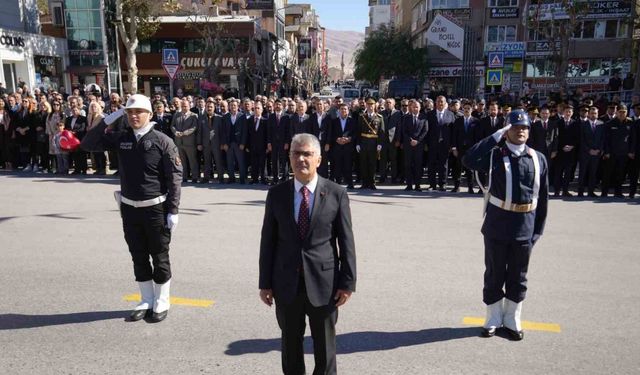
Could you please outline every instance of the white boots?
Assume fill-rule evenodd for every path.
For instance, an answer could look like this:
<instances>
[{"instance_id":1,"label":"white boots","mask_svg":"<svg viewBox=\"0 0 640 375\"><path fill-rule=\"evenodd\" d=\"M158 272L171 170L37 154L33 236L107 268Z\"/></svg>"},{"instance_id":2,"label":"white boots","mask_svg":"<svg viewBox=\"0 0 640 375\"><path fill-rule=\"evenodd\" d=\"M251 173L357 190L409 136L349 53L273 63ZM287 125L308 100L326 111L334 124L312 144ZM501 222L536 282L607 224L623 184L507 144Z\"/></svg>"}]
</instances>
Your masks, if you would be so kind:
<instances>
[{"instance_id":1,"label":"white boots","mask_svg":"<svg viewBox=\"0 0 640 375\"><path fill-rule=\"evenodd\" d=\"M136 307L130 316L130 321L137 321L142 319L150 314L153 308L154 304L154 287L153 282L150 280L143 282L138 282L139 287L141 295L141 301Z\"/></svg>"},{"instance_id":2,"label":"white boots","mask_svg":"<svg viewBox=\"0 0 640 375\"><path fill-rule=\"evenodd\" d=\"M483 327L482 334L485 337L491 337L495 335L497 328L502 327L503 323L503 304L504 298L492 304L487 306L486 316L485 323Z\"/></svg>"},{"instance_id":3,"label":"white boots","mask_svg":"<svg viewBox=\"0 0 640 375\"><path fill-rule=\"evenodd\" d=\"M165 319L168 313L170 306L170 284L171 280L169 280L163 284L159 284L153 283L154 294L155 296L155 301L153 305L153 313L150 319L150 322L159 322Z\"/></svg>"},{"instance_id":4,"label":"white boots","mask_svg":"<svg viewBox=\"0 0 640 375\"><path fill-rule=\"evenodd\" d=\"M149 322L160 322L166 318L170 307L170 280L163 284L157 284L150 280L143 282L138 282L141 294L141 301L130 315L130 321L137 321L147 317Z\"/></svg>"},{"instance_id":5,"label":"white boots","mask_svg":"<svg viewBox=\"0 0 640 375\"><path fill-rule=\"evenodd\" d=\"M521 320L522 302L517 303L512 301L508 299L505 299L504 310L503 324L507 332L512 340L518 341L523 339L523 333L521 324Z\"/></svg>"},{"instance_id":6,"label":"white boots","mask_svg":"<svg viewBox=\"0 0 640 375\"><path fill-rule=\"evenodd\" d=\"M487 311L485 323L482 330L482 336L487 337L491 337L495 335L497 328L504 327L510 339L518 341L523 339L523 333L521 323L522 302L517 303L505 298L487 306Z\"/></svg>"}]
</instances>

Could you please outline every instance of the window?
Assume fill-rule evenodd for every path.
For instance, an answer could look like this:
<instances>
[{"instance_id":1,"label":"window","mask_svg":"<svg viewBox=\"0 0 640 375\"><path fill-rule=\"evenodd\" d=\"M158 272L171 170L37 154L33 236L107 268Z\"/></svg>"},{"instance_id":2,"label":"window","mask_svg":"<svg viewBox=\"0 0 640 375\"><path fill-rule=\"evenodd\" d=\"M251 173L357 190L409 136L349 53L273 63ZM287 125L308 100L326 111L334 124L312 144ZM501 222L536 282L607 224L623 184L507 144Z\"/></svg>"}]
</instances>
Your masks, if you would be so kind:
<instances>
[{"instance_id":1,"label":"window","mask_svg":"<svg viewBox=\"0 0 640 375\"><path fill-rule=\"evenodd\" d=\"M53 4L52 2L52 17L53 25L56 26L64 26L64 18L63 7L62 3L58 2L54 2Z\"/></svg>"},{"instance_id":2,"label":"window","mask_svg":"<svg viewBox=\"0 0 640 375\"><path fill-rule=\"evenodd\" d=\"M555 77L555 66L554 62L550 59L542 58L538 58L540 59L528 60L526 62L526 77Z\"/></svg>"},{"instance_id":3,"label":"window","mask_svg":"<svg viewBox=\"0 0 640 375\"><path fill-rule=\"evenodd\" d=\"M450 9L465 8L469 8L469 0L431 0L432 2L432 9Z\"/></svg>"},{"instance_id":4,"label":"window","mask_svg":"<svg viewBox=\"0 0 640 375\"><path fill-rule=\"evenodd\" d=\"M516 7L518 4L518 0L489 0L489 7Z\"/></svg>"},{"instance_id":5,"label":"window","mask_svg":"<svg viewBox=\"0 0 640 375\"><path fill-rule=\"evenodd\" d=\"M487 42L491 43L496 42L509 42L516 41L516 25L500 25L498 26L488 26L487 31Z\"/></svg>"},{"instance_id":6,"label":"window","mask_svg":"<svg viewBox=\"0 0 640 375\"><path fill-rule=\"evenodd\" d=\"M580 22L577 26L574 34L574 38L579 39L593 39L616 38L623 38L628 36L628 22L624 20L610 19L612 20L586 21Z\"/></svg>"}]
</instances>

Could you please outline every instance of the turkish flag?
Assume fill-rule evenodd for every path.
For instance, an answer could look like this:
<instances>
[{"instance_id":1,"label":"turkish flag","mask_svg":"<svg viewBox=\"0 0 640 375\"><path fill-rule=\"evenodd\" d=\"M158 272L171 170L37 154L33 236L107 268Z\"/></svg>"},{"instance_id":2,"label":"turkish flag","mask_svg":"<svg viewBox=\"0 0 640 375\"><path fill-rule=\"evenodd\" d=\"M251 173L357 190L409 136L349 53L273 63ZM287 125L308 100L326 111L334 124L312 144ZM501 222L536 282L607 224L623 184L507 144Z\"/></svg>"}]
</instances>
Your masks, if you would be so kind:
<instances>
[{"instance_id":1,"label":"turkish flag","mask_svg":"<svg viewBox=\"0 0 640 375\"><path fill-rule=\"evenodd\" d=\"M60 140L60 148L67 151L74 151L79 147L80 143L80 142L71 131L67 130L65 130L61 133Z\"/></svg>"}]
</instances>

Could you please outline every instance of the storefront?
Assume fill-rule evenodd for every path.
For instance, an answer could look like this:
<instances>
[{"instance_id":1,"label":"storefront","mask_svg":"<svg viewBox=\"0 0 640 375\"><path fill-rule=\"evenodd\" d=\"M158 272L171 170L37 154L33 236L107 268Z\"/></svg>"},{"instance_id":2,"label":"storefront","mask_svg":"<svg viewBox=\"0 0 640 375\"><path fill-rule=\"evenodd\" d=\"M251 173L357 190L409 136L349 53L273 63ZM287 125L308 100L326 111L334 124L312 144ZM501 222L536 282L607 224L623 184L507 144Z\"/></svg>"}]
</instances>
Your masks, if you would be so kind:
<instances>
[{"instance_id":1,"label":"storefront","mask_svg":"<svg viewBox=\"0 0 640 375\"><path fill-rule=\"evenodd\" d=\"M462 64L450 64L452 65L440 66L431 66L428 71L427 75L428 79L428 88L430 95L437 94L453 95L455 93L462 92L462 87L461 89L465 74ZM480 90L484 90L484 81L485 69L484 62L478 60L475 64L473 77L476 82L474 86Z\"/></svg>"},{"instance_id":2,"label":"storefront","mask_svg":"<svg viewBox=\"0 0 640 375\"><path fill-rule=\"evenodd\" d=\"M2 67L0 78L8 92L14 92L19 84L25 83L29 88L43 87L56 89L62 85L68 87L68 83L65 79L63 72L66 61L66 41L63 39L9 30L0 29L0 63Z\"/></svg>"}]
</instances>

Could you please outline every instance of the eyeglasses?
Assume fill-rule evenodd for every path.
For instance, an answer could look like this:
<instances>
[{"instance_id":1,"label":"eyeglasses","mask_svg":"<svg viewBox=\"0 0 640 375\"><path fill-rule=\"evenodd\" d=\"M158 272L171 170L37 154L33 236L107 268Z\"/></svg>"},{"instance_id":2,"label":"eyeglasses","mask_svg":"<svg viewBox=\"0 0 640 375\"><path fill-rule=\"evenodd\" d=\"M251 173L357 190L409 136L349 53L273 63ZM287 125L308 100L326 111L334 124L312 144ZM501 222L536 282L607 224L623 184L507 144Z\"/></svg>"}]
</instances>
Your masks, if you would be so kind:
<instances>
[{"instance_id":1,"label":"eyeglasses","mask_svg":"<svg viewBox=\"0 0 640 375\"><path fill-rule=\"evenodd\" d=\"M291 156L295 157L293 158L298 158L301 156L303 156L303 158L308 159L312 157L315 153L312 151L291 151Z\"/></svg>"}]
</instances>

